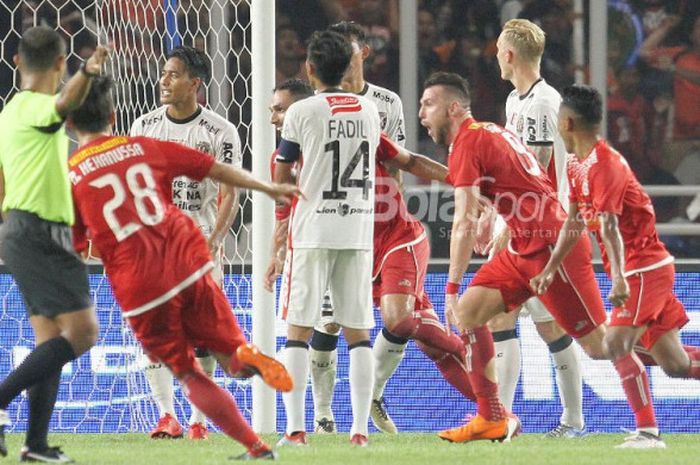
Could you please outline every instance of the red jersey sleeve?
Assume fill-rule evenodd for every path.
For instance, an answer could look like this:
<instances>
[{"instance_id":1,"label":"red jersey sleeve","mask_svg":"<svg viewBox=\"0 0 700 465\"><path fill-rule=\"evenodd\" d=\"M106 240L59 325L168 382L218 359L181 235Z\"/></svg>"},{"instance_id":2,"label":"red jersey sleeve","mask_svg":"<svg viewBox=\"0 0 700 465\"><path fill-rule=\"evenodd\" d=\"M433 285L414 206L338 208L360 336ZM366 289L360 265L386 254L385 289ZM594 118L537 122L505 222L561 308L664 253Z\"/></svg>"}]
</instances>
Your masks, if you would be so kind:
<instances>
[{"instance_id":1,"label":"red jersey sleeve","mask_svg":"<svg viewBox=\"0 0 700 465\"><path fill-rule=\"evenodd\" d=\"M201 181L208 173L215 162L215 158L209 154L190 148L178 143L166 141L149 140L150 146L155 146L163 157L166 162L164 168L171 176L175 177L184 175L194 180Z\"/></svg>"},{"instance_id":2,"label":"red jersey sleeve","mask_svg":"<svg viewBox=\"0 0 700 465\"><path fill-rule=\"evenodd\" d=\"M483 168L478 151L469 151L468 144L466 144L463 137L459 137L455 140L448 162L448 173L447 182L455 187L472 186L479 185L480 181L483 176ZM474 147L475 143L470 145Z\"/></svg>"},{"instance_id":3,"label":"red jersey sleeve","mask_svg":"<svg viewBox=\"0 0 700 465\"><path fill-rule=\"evenodd\" d=\"M394 158L398 155L399 151L396 145L386 134L382 132L380 136L380 141L376 153L376 161L383 161L390 160Z\"/></svg>"},{"instance_id":4,"label":"red jersey sleeve","mask_svg":"<svg viewBox=\"0 0 700 465\"><path fill-rule=\"evenodd\" d=\"M595 211L599 213L612 213L616 215L620 215L623 209L624 197L627 185L627 172L620 162L609 161L600 161L591 168L588 178L588 188L590 193L592 205Z\"/></svg>"}]
</instances>

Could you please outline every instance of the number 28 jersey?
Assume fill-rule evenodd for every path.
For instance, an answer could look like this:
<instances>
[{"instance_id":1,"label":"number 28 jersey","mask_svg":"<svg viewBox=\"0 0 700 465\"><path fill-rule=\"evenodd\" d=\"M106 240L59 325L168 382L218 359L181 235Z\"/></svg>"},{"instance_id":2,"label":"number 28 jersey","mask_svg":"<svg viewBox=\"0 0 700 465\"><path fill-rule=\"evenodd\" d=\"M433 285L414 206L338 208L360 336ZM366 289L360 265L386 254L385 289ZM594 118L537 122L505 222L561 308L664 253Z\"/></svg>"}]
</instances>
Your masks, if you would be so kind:
<instances>
[{"instance_id":1,"label":"number 28 jersey","mask_svg":"<svg viewBox=\"0 0 700 465\"><path fill-rule=\"evenodd\" d=\"M99 251L116 296L123 310L130 311L155 301L193 276L211 267L211 259L205 241L196 224L172 203L171 187L173 178L184 175L197 180L203 179L215 161L211 156L176 143L161 141L143 137L104 136L84 146L69 158L69 178L72 184L76 215L74 239L77 250L85 249L85 239L88 234Z\"/></svg>"},{"instance_id":2,"label":"number 28 jersey","mask_svg":"<svg viewBox=\"0 0 700 465\"><path fill-rule=\"evenodd\" d=\"M299 162L298 184L305 197L296 199L293 205L290 220L290 244L292 248L314 248L372 250L373 245L375 158L381 132L379 115L376 105L368 98L338 91L321 93L297 102L290 106L286 114L276 163Z\"/></svg>"}]
</instances>

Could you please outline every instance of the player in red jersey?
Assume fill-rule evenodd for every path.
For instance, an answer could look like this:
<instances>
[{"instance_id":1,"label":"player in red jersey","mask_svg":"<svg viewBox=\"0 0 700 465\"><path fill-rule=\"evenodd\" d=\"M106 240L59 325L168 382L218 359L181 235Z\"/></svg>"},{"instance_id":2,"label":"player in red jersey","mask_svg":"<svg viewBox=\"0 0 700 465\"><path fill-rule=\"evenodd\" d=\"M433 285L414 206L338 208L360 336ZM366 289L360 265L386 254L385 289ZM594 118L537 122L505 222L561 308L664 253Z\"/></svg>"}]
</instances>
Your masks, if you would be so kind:
<instances>
[{"instance_id":1,"label":"player in red jersey","mask_svg":"<svg viewBox=\"0 0 700 465\"><path fill-rule=\"evenodd\" d=\"M188 398L228 435L245 445L248 450L238 459L273 458L272 450L249 427L230 395L208 378L195 361L193 346L208 348L230 375L259 373L268 384L285 392L292 388L292 382L284 366L262 354L245 340L225 296L210 274L213 264L206 240L193 221L172 204L171 190L172 177L184 175L197 180L209 177L229 185L263 191L277 200L288 201L299 193L295 187L271 184L257 180L244 171L216 162L213 157L178 144L141 137L115 137L110 135L114 119L114 108L110 93L112 85L110 78L95 78L90 93L81 107L70 115L69 124L77 131L80 147L69 159L69 177L72 182L76 208L75 242L77 250L85 250L88 234L99 251L116 298L137 338L149 355L167 365L186 388Z\"/></svg>"},{"instance_id":2,"label":"player in red jersey","mask_svg":"<svg viewBox=\"0 0 700 465\"><path fill-rule=\"evenodd\" d=\"M455 210L450 245L450 264L446 294L446 314L464 331L470 380L477 397L477 414L467 425L440 433L443 439L460 442L482 439L508 439L518 426L516 419L508 416L499 400L495 373L493 340L486 324L493 316L505 311L512 311L534 294L528 283L547 261L565 215L552 184L544 171L517 136L494 124L476 122L471 115L468 85L464 79L454 73L435 73L426 81L419 116L434 141L451 147L449 158L449 180L455 188ZM591 264L590 241L581 240L563 265L564 269L541 299L561 327L579 342L591 357L598 359L604 358L603 346L605 313L592 268L581 264ZM471 258L480 206L484 202L494 204L498 212L507 221L511 238L508 246L480 268L466 292L458 300L458 289Z\"/></svg>"},{"instance_id":3,"label":"player in red jersey","mask_svg":"<svg viewBox=\"0 0 700 465\"><path fill-rule=\"evenodd\" d=\"M682 346L678 330L688 322L685 308L672 292L675 274L673 258L659 239L655 227L655 214L649 197L644 191L624 158L599 136L602 109L601 96L594 88L586 86L572 86L564 89L559 116L559 127L568 152L567 171L571 189L568 219L560 232L558 242L544 270L531 281L533 289L542 294L550 286L567 254L571 250L586 227L595 234L600 246L605 269L612 279L612 289L608 297L614 307L605 341L635 415L637 428L618 448L664 448L655 418L647 374L639 358L634 352L635 344L641 343L670 377L700 379L700 348Z\"/></svg>"},{"instance_id":4,"label":"player in red jersey","mask_svg":"<svg viewBox=\"0 0 700 465\"><path fill-rule=\"evenodd\" d=\"M448 334L433 311L433 307L423 287L430 255L430 244L422 224L408 212L397 182L385 165L396 166L412 171L416 175L445 182L447 168L422 156L411 154L383 135L376 155L373 290L375 305L380 307L385 325L393 335L414 339L423 352L434 361L446 380L468 399L475 400L464 364L465 351L464 345L458 337ZM295 101L310 95L310 88L301 81L291 79L275 89L271 106L271 122L279 130L283 124L285 109ZM279 204L276 212L277 218L271 258L266 277L266 288L271 291L284 263L286 230L289 208ZM270 168L274 174L274 165Z\"/></svg>"}]
</instances>

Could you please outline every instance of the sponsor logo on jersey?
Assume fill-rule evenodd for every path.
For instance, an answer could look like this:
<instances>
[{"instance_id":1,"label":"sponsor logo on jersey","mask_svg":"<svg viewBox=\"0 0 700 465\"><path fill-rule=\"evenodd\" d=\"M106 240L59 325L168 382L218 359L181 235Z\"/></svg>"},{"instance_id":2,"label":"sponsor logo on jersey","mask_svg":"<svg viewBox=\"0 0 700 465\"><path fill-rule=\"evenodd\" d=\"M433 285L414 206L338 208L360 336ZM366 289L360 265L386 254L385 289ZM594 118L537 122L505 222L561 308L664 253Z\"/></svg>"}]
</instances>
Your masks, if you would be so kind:
<instances>
[{"instance_id":1,"label":"sponsor logo on jersey","mask_svg":"<svg viewBox=\"0 0 700 465\"><path fill-rule=\"evenodd\" d=\"M197 142L195 145L195 149L199 150L199 151L211 154L213 154L212 148L210 143L205 141L200 141L202 142Z\"/></svg>"},{"instance_id":2,"label":"sponsor logo on jersey","mask_svg":"<svg viewBox=\"0 0 700 465\"><path fill-rule=\"evenodd\" d=\"M173 203L181 210L189 212L197 212L202 210L202 194L199 188L201 183L183 177L173 179L172 186L172 195Z\"/></svg>"},{"instance_id":3,"label":"sponsor logo on jersey","mask_svg":"<svg viewBox=\"0 0 700 465\"><path fill-rule=\"evenodd\" d=\"M225 163L230 164L233 162L233 144L229 142L224 142L223 145L223 151L222 155L224 164Z\"/></svg>"},{"instance_id":4,"label":"sponsor logo on jersey","mask_svg":"<svg viewBox=\"0 0 700 465\"><path fill-rule=\"evenodd\" d=\"M383 130L385 130L387 125L388 120L388 116L386 112L381 112L380 110L379 114L380 120L380 128Z\"/></svg>"},{"instance_id":5,"label":"sponsor logo on jersey","mask_svg":"<svg viewBox=\"0 0 700 465\"><path fill-rule=\"evenodd\" d=\"M524 118L521 114L520 117L518 119L516 126L516 131L518 134L522 134L524 126ZM515 115L513 115L513 118L515 118ZM511 123L512 125L512 120Z\"/></svg>"},{"instance_id":6,"label":"sponsor logo on jersey","mask_svg":"<svg viewBox=\"0 0 700 465\"><path fill-rule=\"evenodd\" d=\"M373 93L373 98L382 101L392 104L394 103L394 98L377 90L376 89Z\"/></svg>"},{"instance_id":7,"label":"sponsor logo on jersey","mask_svg":"<svg viewBox=\"0 0 700 465\"><path fill-rule=\"evenodd\" d=\"M543 115L541 124L542 138L543 141L547 141L550 140L549 130L548 125L548 120L547 115Z\"/></svg>"},{"instance_id":8,"label":"sponsor logo on jersey","mask_svg":"<svg viewBox=\"0 0 700 465\"><path fill-rule=\"evenodd\" d=\"M211 123L204 119L199 120L199 126L204 128L209 132L214 135L218 134L221 128L215 126Z\"/></svg>"},{"instance_id":9,"label":"sponsor logo on jersey","mask_svg":"<svg viewBox=\"0 0 700 465\"><path fill-rule=\"evenodd\" d=\"M317 209L316 212L318 214L336 214L343 217L350 215L361 214L374 214L374 208L368 208L352 207L346 203L339 203L337 207L322 207Z\"/></svg>"},{"instance_id":10,"label":"sponsor logo on jersey","mask_svg":"<svg viewBox=\"0 0 700 465\"><path fill-rule=\"evenodd\" d=\"M406 287L412 287L412 284L410 280L406 279L403 279L397 283L399 285L397 286Z\"/></svg>"},{"instance_id":11,"label":"sponsor logo on jersey","mask_svg":"<svg viewBox=\"0 0 700 465\"><path fill-rule=\"evenodd\" d=\"M528 117L527 120L527 140L530 141L536 141L536 120L532 118Z\"/></svg>"},{"instance_id":12,"label":"sponsor logo on jersey","mask_svg":"<svg viewBox=\"0 0 700 465\"><path fill-rule=\"evenodd\" d=\"M362 108L358 98L354 96L327 96L326 100L328 104L331 109L331 114L334 115L338 113L349 112L359 112Z\"/></svg>"},{"instance_id":13,"label":"sponsor logo on jersey","mask_svg":"<svg viewBox=\"0 0 700 465\"><path fill-rule=\"evenodd\" d=\"M163 120L163 114L158 115L148 118L144 118L141 123L143 128L144 127L145 127L161 121Z\"/></svg>"}]
</instances>

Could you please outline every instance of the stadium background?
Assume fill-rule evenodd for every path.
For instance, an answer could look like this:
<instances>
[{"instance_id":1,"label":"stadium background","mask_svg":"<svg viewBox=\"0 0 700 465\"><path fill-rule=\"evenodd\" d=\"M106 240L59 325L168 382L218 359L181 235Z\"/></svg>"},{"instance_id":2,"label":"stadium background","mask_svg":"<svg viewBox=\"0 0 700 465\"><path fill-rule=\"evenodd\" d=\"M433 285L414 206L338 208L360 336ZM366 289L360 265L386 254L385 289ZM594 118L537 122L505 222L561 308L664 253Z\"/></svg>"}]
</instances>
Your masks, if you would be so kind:
<instances>
[{"instance_id":1,"label":"stadium background","mask_svg":"<svg viewBox=\"0 0 700 465\"><path fill-rule=\"evenodd\" d=\"M69 72L74 72L97 42L113 44L115 57L107 70L117 78L118 132L124 132L134 118L156 106L158 68L167 49L179 42L203 47L212 58L214 77L200 100L237 125L244 147L244 164L249 167L256 165L253 156L252 48L250 2L221 0L25 0L0 2L0 109L16 90L17 82L11 60L21 29L36 24L56 25L69 41ZM540 0L524 2L497 0L401 0L402 7L411 4L417 8L415 71L413 93L431 70L446 69L468 76L474 88L475 114L481 119L500 121L505 97L512 87L499 79L492 42L499 29L497 8L520 3L529 7L519 13L541 23L549 35L542 75L558 88L606 67L583 56L576 60L576 17L581 29L579 52L595 44L588 35L597 24L590 22L591 5L599 5L605 0ZM700 9L700 1L608 0L608 42L599 45L610 52L607 85L610 98L619 90L621 73L632 65L644 74L639 91L655 110L634 114L653 116L645 141L652 150L636 154L632 145L624 150L644 184L683 184L676 191L654 198L666 242L676 256L685 258L675 288L692 318L683 335L685 342L700 346L700 235L680 195L700 197L700 169L691 164L700 154L688 154L689 165L668 166L659 147L674 147L669 101L672 76L639 61L639 50L645 36L671 14L684 12L685 19L677 33L670 36L668 45L687 43L688 23ZM157 420L154 402L149 400L135 342L122 321L105 277L94 267L91 279L101 325L99 345L65 370L51 430L69 432L111 432L148 431ZM280 62L303 63L303 43L313 29L325 27L343 7L348 18L369 23L374 53L366 68L367 80L401 92L406 111L409 146L440 160L446 156L416 127L415 108L399 79L407 74L398 70L399 42L396 35L398 0L277 0L276 31L277 68L274 81L286 76ZM405 361L385 391L390 413L402 431L431 431L457 424L474 408L443 381L431 363L410 343ZM558 423L560 408L550 358L528 319L521 320L523 367L514 410L523 417L525 432L545 431ZM620 427L633 428L633 417L623 397L617 376L608 362L592 362L584 357L584 412L590 430L618 432ZM241 211L227 243L226 292L243 327L252 336L253 293L250 275L253 208L250 194L241 197ZM657 368L651 368L651 384L662 430L670 432L698 432L700 393L697 382L669 379ZM0 273L0 378L34 346L21 299L9 275ZM429 229L435 263L445 264L450 223L449 194L432 197L434 186L420 186L408 178L409 207ZM335 410L340 430L350 428L346 346L341 342ZM249 418L253 407L251 384L225 379L219 371L217 381L228 386ZM439 265L427 277L426 288L442 317L445 274ZM11 405L14 432L25 429L26 405L22 398ZM619 110L610 121L611 137L621 137L614 128L631 122L629 114ZM268 322L275 329L277 349L281 346L284 325ZM277 398L277 430L281 432L285 414ZM599 273L602 293L605 297L610 283ZM178 409L187 409L181 391L177 391ZM572 15L574 4L583 5L583 16ZM261 94L264 108L270 95L268 87ZM311 398L309 392L307 419L311 428ZM272 129L261 119L272 144ZM691 234L672 233L685 227ZM328 4L339 8L334 12L325 9ZM263 313L273 314L273 303Z\"/></svg>"},{"instance_id":2,"label":"stadium background","mask_svg":"<svg viewBox=\"0 0 700 465\"><path fill-rule=\"evenodd\" d=\"M147 432L158 419L153 403L149 399L140 365L138 348L121 318L108 284L102 274L90 274L91 284L97 305L101 330L98 345L64 371L57 407L52 422L52 431L84 433ZM389 382L385 395L389 410L400 431L422 432L434 431L458 424L476 408L443 380L431 361L410 342L404 360L395 376ZM537 335L529 319L521 319L520 331L523 350L522 371L513 409L522 418L525 432L545 432L557 425L561 410L553 370L547 348ZM617 375L609 362L593 361L582 355L584 384L584 414L589 431L620 432L620 428L634 428L633 417L625 400ZM695 381L669 379L657 366L649 370L658 419L664 432L696 432L700 419L700 392ZM0 330L0 373L8 373L11 364L19 363L32 345L31 329L26 321L20 294L10 275L0 273L0 295L5 312ZM683 332L684 343L700 345L700 272L678 272L675 290L688 311L691 320ZM349 431L351 420L349 396L347 347L342 340L339 348L338 381L333 407L339 431ZM245 276L228 274L226 278L226 291L242 326L250 335L251 324L250 279ZM227 379L219 369L216 376L219 383L226 384L249 419L252 407L250 383ZM446 273L432 272L427 275L426 288L442 319ZM26 401L23 396L11 404L9 411L14 431L23 431L22 411L26 411ZM284 431L284 409L279 395L277 401L277 431ZM306 407L307 429L312 431L313 407L309 388ZM181 413L190 414L179 387L176 393L176 404ZM284 344L284 322L275 323L278 349ZM597 273L601 290L605 296L611 286L606 275ZM469 272L464 284L474 275Z\"/></svg>"}]
</instances>

